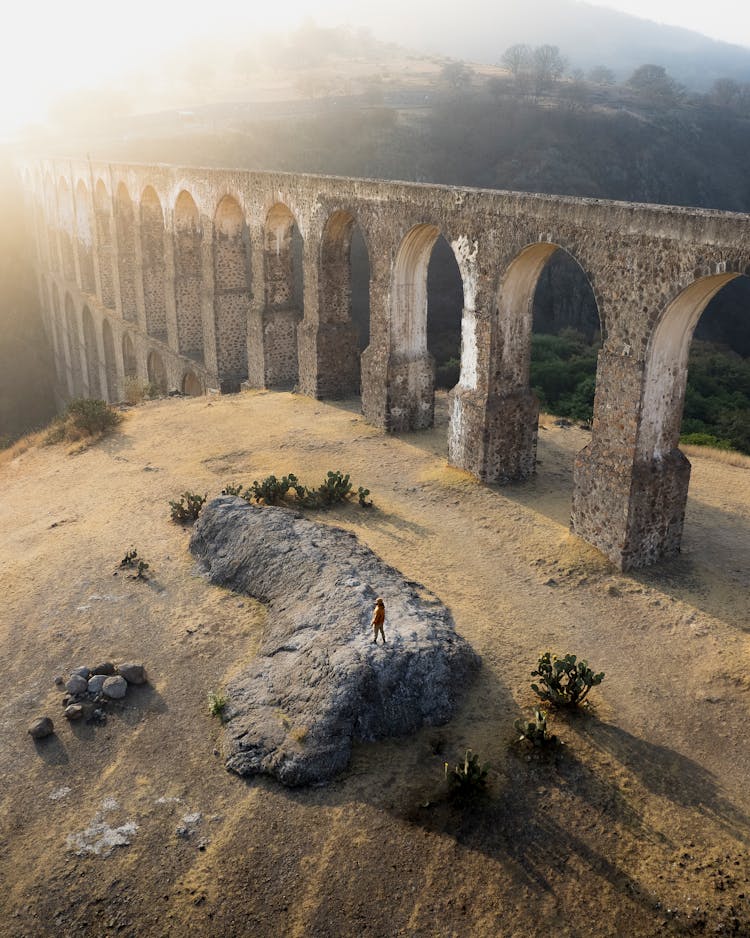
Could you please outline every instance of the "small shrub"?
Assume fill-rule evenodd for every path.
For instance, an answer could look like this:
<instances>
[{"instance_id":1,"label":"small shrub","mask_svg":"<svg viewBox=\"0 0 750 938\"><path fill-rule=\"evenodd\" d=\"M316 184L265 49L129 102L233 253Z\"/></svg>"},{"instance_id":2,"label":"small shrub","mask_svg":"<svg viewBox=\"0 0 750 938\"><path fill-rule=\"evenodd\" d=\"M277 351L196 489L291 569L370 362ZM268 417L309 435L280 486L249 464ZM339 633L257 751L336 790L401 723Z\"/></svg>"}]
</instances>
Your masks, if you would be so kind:
<instances>
[{"instance_id":1,"label":"small shrub","mask_svg":"<svg viewBox=\"0 0 750 938\"><path fill-rule=\"evenodd\" d=\"M327 507L344 501L351 495L352 487L349 474L344 475L338 470L336 471L328 471L325 479L318 488L316 493L320 506Z\"/></svg>"},{"instance_id":2,"label":"small shrub","mask_svg":"<svg viewBox=\"0 0 750 938\"><path fill-rule=\"evenodd\" d=\"M122 422L122 415L103 400L82 398L71 401L64 412L51 426L45 438L45 443L52 444L63 442L77 442L83 439L99 437Z\"/></svg>"},{"instance_id":3,"label":"small shrub","mask_svg":"<svg viewBox=\"0 0 750 938\"><path fill-rule=\"evenodd\" d=\"M228 700L225 695L212 691L208 693L208 710L210 715L217 717L223 722L225 718L225 712L228 702Z\"/></svg>"},{"instance_id":4,"label":"small shrub","mask_svg":"<svg viewBox=\"0 0 750 938\"><path fill-rule=\"evenodd\" d=\"M535 711L535 718L531 721L523 719L517 719L514 724L515 728L520 734L519 741L525 740L537 747L543 747L547 745L552 745L557 742L557 738L554 734L550 734L547 729L547 716L546 712L537 708Z\"/></svg>"},{"instance_id":5,"label":"small shrub","mask_svg":"<svg viewBox=\"0 0 750 938\"><path fill-rule=\"evenodd\" d=\"M359 486L357 493L359 506L364 508L368 508L373 506L373 501L367 499L370 494L370 490L361 486Z\"/></svg>"},{"instance_id":6,"label":"small shrub","mask_svg":"<svg viewBox=\"0 0 750 938\"><path fill-rule=\"evenodd\" d=\"M139 579L144 580L148 579L146 572L150 567L149 563L139 558L137 565L136 573L133 575L133 579Z\"/></svg>"},{"instance_id":7,"label":"small shrub","mask_svg":"<svg viewBox=\"0 0 750 938\"><path fill-rule=\"evenodd\" d=\"M260 482L254 481L249 491L256 502L263 502L268 505L278 505L292 488L295 492L296 497L303 502L307 495L307 490L299 482L296 476L290 473L279 479L274 475L270 475Z\"/></svg>"},{"instance_id":8,"label":"small shrub","mask_svg":"<svg viewBox=\"0 0 750 938\"><path fill-rule=\"evenodd\" d=\"M234 496L245 497L242 494L244 487L242 484L236 484L228 483L222 490L221 494Z\"/></svg>"},{"instance_id":9,"label":"small shrub","mask_svg":"<svg viewBox=\"0 0 750 938\"><path fill-rule=\"evenodd\" d=\"M725 439L721 439L709 433L698 432L683 434L680 438L680 444L708 447L721 450L731 450L732 446L730 441Z\"/></svg>"},{"instance_id":10,"label":"small shrub","mask_svg":"<svg viewBox=\"0 0 750 938\"><path fill-rule=\"evenodd\" d=\"M548 650L539 659L536 670L531 672L531 676L540 678L539 684L534 683L530 686L540 698L556 706L573 707L580 705L593 687L599 685L605 676L604 671L596 674L588 666L585 660L578 661L575 655L568 654L561 658L552 655Z\"/></svg>"},{"instance_id":11,"label":"small shrub","mask_svg":"<svg viewBox=\"0 0 750 938\"><path fill-rule=\"evenodd\" d=\"M120 567L123 568L135 566L138 560L138 553L137 549L133 548L126 551L126 554L120 562Z\"/></svg>"},{"instance_id":12,"label":"small shrub","mask_svg":"<svg viewBox=\"0 0 750 938\"><path fill-rule=\"evenodd\" d=\"M202 496L186 490L180 497L179 501L174 501L170 500L169 504L171 509L171 517L174 522L181 522L197 519L204 503L207 497L207 493Z\"/></svg>"},{"instance_id":13,"label":"small shrub","mask_svg":"<svg viewBox=\"0 0 750 938\"><path fill-rule=\"evenodd\" d=\"M457 765L451 770L447 761L444 765L445 776L448 784L449 796L458 801L469 801L484 793L488 785L488 765L480 765L479 756L473 753L471 749L467 749L463 763Z\"/></svg>"}]
</instances>

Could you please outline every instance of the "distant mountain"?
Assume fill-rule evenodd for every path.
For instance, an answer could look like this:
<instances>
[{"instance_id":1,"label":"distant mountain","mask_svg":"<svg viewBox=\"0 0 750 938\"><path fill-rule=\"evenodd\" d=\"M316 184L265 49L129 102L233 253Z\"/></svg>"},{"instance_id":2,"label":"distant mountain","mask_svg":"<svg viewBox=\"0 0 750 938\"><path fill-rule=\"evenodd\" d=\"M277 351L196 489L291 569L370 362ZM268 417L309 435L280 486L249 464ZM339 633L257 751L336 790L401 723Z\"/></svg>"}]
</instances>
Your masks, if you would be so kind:
<instances>
[{"instance_id":1,"label":"distant mountain","mask_svg":"<svg viewBox=\"0 0 750 938\"><path fill-rule=\"evenodd\" d=\"M547 43L559 46L574 68L587 69L600 63L613 69L620 79L626 78L637 66L647 63L662 64L672 76L693 90L706 90L717 77L729 77L739 81L750 81L750 48L714 40L692 31L665 25L575 0L465 0L459 6L433 7L432 14L416 23L413 19L394 26L378 22L378 33L419 49L479 62L497 63L506 47L521 42L536 45Z\"/></svg>"}]
</instances>

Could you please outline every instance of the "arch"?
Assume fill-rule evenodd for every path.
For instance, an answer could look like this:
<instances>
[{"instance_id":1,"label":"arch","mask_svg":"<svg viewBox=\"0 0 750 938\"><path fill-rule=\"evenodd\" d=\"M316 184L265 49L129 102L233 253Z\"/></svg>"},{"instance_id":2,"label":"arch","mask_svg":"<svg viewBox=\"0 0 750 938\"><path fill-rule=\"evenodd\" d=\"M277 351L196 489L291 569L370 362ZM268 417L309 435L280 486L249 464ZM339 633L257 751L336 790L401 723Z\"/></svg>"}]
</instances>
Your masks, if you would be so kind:
<instances>
[{"instance_id":1,"label":"arch","mask_svg":"<svg viewBox=\"0 0 750 938\"><path fill-rule=\"evenodd\" d=\"M65 179L61 177L58 184L58 225L62 270L65 280L71 283L76 283L75 267L73 247L74 213L72 194Z\"/></svg>"},{"instance_id":2,"label":"arch","mask_svg":"<svg viewBox=\"0 0 750 938\"><path fill-rule=\"evenodd\" d=\"M639 459L664 459L678 446L687 379L687 364L692 337L701 315L712 300L726 284L740 276L738 273L724 273L701 278L683 290L666 308L653 332L647 349L637 448Z\"/></svg>"},{"instance_id":3,"label":"arch","mask_svg":"<svg viewBox=\"0 0 750 938\"><path fill-rule=\"evenodd\" d=\"M112 328L108 320L104 319L102 326L102 343L104 355L105 374L106 384L106 394L108 402L114 402L119 399L118 390L118 381L116 361L114 337Z\"/></svg>"},{"instance_id":4,"label":"arch","mask_svg":"<svg viewBox=\"0 0 750 938\"><path fill-rule=\"evenodd\" d=\"M99 359L96 332L91 312L86 305L82 315L85 359L87 368L88 396L92 398L101 399L102 393L99 370Z\"/></svg>"},{"instance_id":5,"label":"arch","mask_svg":"<svg viewBox=\"0 0 750 938\"><path fill-rule=\"evenodd\" d=\"M69 293L65 296L65 314L66 336L70 366L70 375L69 386L73 397L82 397L84 394L82 360L82 346L78 320L73 301Z\"/></svg>"},{"instance_id":6,"label":"arch","mask_svg":"<svg viewBox=\"0 0 750 938\"><path fill-rule=\"evenodd\" d=\"M57 272L61 270L58 246L55 235L55 230L57 223L57 211L54 182L51 175L48 171L44 176L43 187L44 229L49 249L49 266L51 271Z\"/></svg>"},{"instance_id":7,"label":"arch","mask_svg":"<svg viewBox=\"0 0 750 938\"><path fill-rule=\"evenodd\" d=\"M178 349L180 353L199 362L204 363L204 336L202 312L202 237L198 209L191 195L183 189L176 200L174 213L175 275L175 296L178 336Z\"/></svg>"},{"instance_id":8,"label":"arch","mask_svg":"<svg viewBox=\"0 0 750 938\"><path fill-rule=\"evenodd\" d=\"M450 390L459 382L462 329L464 318L464 298L463 279L454 251L441 234L434 243L429 260L427 274L427 352L435 364L435 387Z\"/></svg>"},{"instance_id":9,"label":"arch","mask_svg":"<svg viewBox=\"0 0 750 938\"><path fill-rule=\"evenodd\" d=\"M126 379L132 379L137 377L137 363L133 341L129 333L125 332L123 336L122 341L123 372Z\"/></svg>"},{"instance_id":10,"label":"arch","mask_svg":"<svg viewBox=\"0 0 750 938\"><path fill-rule=\"evenodd\" d=\"M238 391L242 381L248 378L247 330L250 307L250 281L249 235L243 211L237 201L227 194L220 202L215 213L213 254L214 266L214 309L217 364L220 387L223 392Z\"/></svg>"},{"instance_id":11,"label":"arch","mask_svg":"<svg viewBox=\"0 0 750 938\"><path fill-rule=\"evenodd\" d=\"M361 383L359 356L369 343L369 253L360 227L353 213L347 210L338 210L329 217L324 227L320 247L320 261L317 344L315 362L315 387L306 392L322 397L336 398L359 392Z\"/></svg>"},{"instance_id":12,"label":"arch","mask_svg":"<svg viewBox=\"0 0 750 938\"><path fill-rule=\"evenodd\" d=\"M119 183L116 194L116 212L115 217L118 248L117 266L119 273L120 299L123 319L128 322L136 322L138 318L136 292L136 278L137 274L135 245L136 241L134 209L132 201L124 183Z\"/></svg>"},{"instance_id":13,"label":"arch","mask_svg":"<svg viewBox=\"0 0 750 938\"><path fill-rule=\"evenodd\" d=\"M181 389L183 394L190 396L202 396L204 393L204 387L200 378L191 370L187 370L183 376Z\"/></svg>"},{"instance_id":14,"label":"arch","mask_svg":"<svg viewBox=\"0 0 750 938\"><path fill-rule=\"evenodd\" d=\"M74 393L70 384L70 366L68 358L66 334L65 326L63 322L63 313L60 300L60 295L57 285L53 280L51 291L53 328L55 332L57 353L56 360L56 370L59 383L66 388L69 394Z\"/></svg>"},{"instance_id":15,"label":"arch","mask_svg":"<svg viewBox=\"0 0 750 938\"><path fill-rule=\"evenodd\" d=\"M96 184L94 192L94 206L98 253L99 278L102 304L107 308L112 310L116 308L114 283L114 259L112 235L111 203L106 187L100 178Z\"/></svg>"},{"instance_id":16,"label":"arch","mask_svg":"<svg viewBox=\"0 0 750 938\"><path fill-rule=\"evenodd\" d=\"M303 245L298 226L290 209L283 203L277 202L269 210L265 218L264 236L265 308L264 314L265 376L266 386L278 388L289 388L295 386L298 378L297 327L303 316L303 288L302 275Z\"/></svg>"},{"instance_id":17,"label":"arch","mask_svg":"<svg viewBox=\"0 0 750 938\"><path fill-rule=\"evenodd\" d=\"M159 352L153 350L149 352L147 360L147 370L149 383L161 394L167 394L167 374L163 359Z\"/></svg>"},{"instance_id":18,"label":"arch","mask_svg":"<svg viewBox=\"0 0 750 938\"><path fill-rule=\"evenodd\" d=\"M166 267L164 249L164 218L160 200L152 186L147 186L141 195L140 208L140 227L142 254L142 270L146 327L147 332L151 337L167 342L166 311Z\"/></svg>"},{"instance_id":19,"label":"arch","mask_svg":"<svg viewBox=\"0 0 750 938\"><path fill-rule=\"evenodd\" d=\"M88 189L83 181L79 181L76 188L75 197L76 229L76 247L80 277L80 283L82 291L89 294L93 294L95 289L92 229L90 215Z\"/></svg>"}]
</instances>

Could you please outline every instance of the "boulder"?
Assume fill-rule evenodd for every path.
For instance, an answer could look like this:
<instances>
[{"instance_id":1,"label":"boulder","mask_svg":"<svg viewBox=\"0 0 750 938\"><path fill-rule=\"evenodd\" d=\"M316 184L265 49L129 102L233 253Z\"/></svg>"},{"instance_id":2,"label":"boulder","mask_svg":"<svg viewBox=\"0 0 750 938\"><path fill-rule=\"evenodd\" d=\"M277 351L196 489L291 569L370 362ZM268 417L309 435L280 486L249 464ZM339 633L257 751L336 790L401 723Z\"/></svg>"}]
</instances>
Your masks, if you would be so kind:
<instances>
[{"instance_id":1,"label":"boulder","mask_svg":"<svg viewBox=\"0 0 750 938\"><path fill-rule=\"evenodd\" d=\"M64 715L69 721L75 721L81 719L84 714L83 706L79 704L72 704L65 708Z\"/></svg>"},{"instance_id":2,"label":"boulder","mask_svg":"<svg viewBox=\"0 0 750 938\"><path fill-rule=\"evenodd\" d=\"M450 719L479 667L479 657L456 631L450 612L437 597L384 563L350 532L303 518L288 509L252 506L239 498L224 495L205 506L191 537L191 550L202 561L211 581L256 598L267 605L266 629L256 659L228 684L224 749L228 768L242 775L270 774L289 786L328 781L347 766L353 743L413 733L422 726L443 724ZM373 644L370 623L375 597L385 598L387 645Z\"/></svg>"},{"instance_id":3,"label":"boulder","mask_svg":"<svg viewBox=\"0 0 750 938\"><path fill-rule=\"evenodd\" d=\"M102 692L104 683L108 677L107 675L101 673L97 674L93 674L89 679L87 687L88 693L96 696Z\"/></svg>"},{"instance_id":4,"label":"boulder","mask_svg":"<svg viewBox=\"0 0 750 938\"><path fill-rule=\"evenodd\" d=\"M146 682L145 670L143 664L139 663L129 663L120 664L117 669L118 673L130 684L140 685Z\"/></svg>"},{"instance_id":5,"label":"boulder","mask_svg":"<svg viewBox=\"0 0 750 938\"><path fill-rule=\"evenodd\" d=\"M67 682L65 688L68 693L74 696L78 696L86 693L88 685L88 680L79 674L73 674Z\"/></svg>"},{"instance_id":6,"label":"boulder","mask_svg":"<svg viewBox=\"0 0 750 938\"><path fill-rule=\"evenodd\" d=\"M52 720L48 717L44 717L37 720L29 726L28 733L35 739L42 739L47 737L54 732L54 725Z\"/></svg>"},{"instance_id":7,"label":"boulder","mask_svg":"<svg viewBox=\"0 0 750 938\"><path fill-rule=\"evenodd\" d=\"M87 680L91 674L91 670L85 666L82 666L75 668L71 671L71 675L77 675Z\"/></svg>"},{"instance_id":8,"label":"boulder","mask_svg":"<svg viewBox=\"0 0 750 938\"><path fill-rule=\"evenodd\" d=\"M102 690L103 694L111 699L122 699L125 695L127 691L127 683L123 677L119 675L106 677L103 683Z\"/></svg>"},{"instance_id":9,"label":"boulder","mask_svg":"<svg viewBox=\"0 0 750 938\"><path fill-rule=\"evenodd\" d=\"M102 675L109 676L115 674L115 664L109 661L105 661L97 665L91 669L91 675Z\"/></svg>"}]
</instances>

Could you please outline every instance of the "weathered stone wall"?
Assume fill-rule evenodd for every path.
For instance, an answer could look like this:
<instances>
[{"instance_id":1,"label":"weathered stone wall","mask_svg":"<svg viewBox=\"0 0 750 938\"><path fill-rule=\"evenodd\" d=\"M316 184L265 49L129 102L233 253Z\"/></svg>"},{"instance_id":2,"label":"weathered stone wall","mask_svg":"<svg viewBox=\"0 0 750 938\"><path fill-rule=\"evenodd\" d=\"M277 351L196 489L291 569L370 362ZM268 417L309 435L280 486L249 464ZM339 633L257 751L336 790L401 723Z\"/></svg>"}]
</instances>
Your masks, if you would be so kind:
<instances>
[{"instance_id":1,"label":"weathered stone wall","mask_svg":"<svg viewBox=\"0 0 750 938\"><path fill-rule=\"evenodd\" d=\"M168 387L236 389L246 379L252 386L299 387L310 395L333 397L361 388L363 412L371 422L388 430L408 431L432 424L434 394L433 365L426 346L427 299L426 272L434 242L441 234L454 252L464 291L460 383L451 391L450 460L490 483L528 479L535 467L537 404L528 386L533 295L550 258L561 249L579 265L592 289L602 329L592 441L576 460L572 527L623 567L647 563L678 550L690 467L676 449L690 336L708 299L734 276L750 271L750 216L658 206L353 179L156 166L45 163L32 169L35 205L42 208L45 225L38 224L40 274L74 302L76 317L89 303L99 344L100 384L109 391L116 370L119 387L129 369L146 378L150 353L157 352ZM97 197L92 256L98 263L101 307L82 295L81 257L73 257L73 239L85 240L71 198L82 180L89 193L104 185L116 217L107 219L106 200ZM356 223L370 254L369 345L359 357L351 315L350 232ZM81 326L74 329L65 312L67 337L57 341L70 387L82 388ZM102 322L112 330L116 369L108 364ZM188 226L177 202L187 196L194 207ZM112 256L114 290L107 286L106 257ZM134 208L127 193L144 193ZM133 350L123 357L126 337Z\"/></svg>"}]
</instances>

